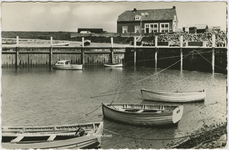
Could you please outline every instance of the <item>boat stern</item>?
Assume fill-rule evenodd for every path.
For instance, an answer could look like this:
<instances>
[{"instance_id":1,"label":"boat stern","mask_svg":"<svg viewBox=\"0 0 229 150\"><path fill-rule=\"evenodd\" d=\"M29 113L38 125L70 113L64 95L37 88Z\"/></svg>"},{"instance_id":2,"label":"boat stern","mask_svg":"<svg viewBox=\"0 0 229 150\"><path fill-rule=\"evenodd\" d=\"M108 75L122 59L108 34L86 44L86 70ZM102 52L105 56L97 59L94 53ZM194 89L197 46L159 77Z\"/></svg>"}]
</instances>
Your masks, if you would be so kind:
<instances>
[{"instance_id":1,"label":"boat stern","mask_svg":"<svg viewBox=\"0 0 229 150\"><path fill-rule=\"evenodd\" d=\"M181 119L183 115L183 112L184 106L181 105L179 106L175 109L174 108L173 113L172 120L174 124L178 123Z\"/></svg>"}]
</instances>

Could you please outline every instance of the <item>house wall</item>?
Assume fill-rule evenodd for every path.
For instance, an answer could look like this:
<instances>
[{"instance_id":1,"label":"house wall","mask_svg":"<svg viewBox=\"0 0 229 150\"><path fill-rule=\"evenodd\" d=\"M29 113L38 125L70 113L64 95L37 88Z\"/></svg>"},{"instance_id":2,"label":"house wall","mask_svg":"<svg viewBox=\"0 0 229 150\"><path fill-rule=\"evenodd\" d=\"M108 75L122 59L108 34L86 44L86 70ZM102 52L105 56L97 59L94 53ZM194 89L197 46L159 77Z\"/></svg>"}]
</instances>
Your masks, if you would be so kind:
<instances>
[{"instance_id":1,"label":"house wall","mask_svg":"<svg viewBox=\"0 0 229 150\"><path fill-rule=\"evenodd\" d=\"M132 22L117 22L117 33L122 33L122 26L127 26L128 28L128 33L134 33L134 26L140 26L140 21L136 21ZM160 31L160 24L163 23L169 23L169 32L173 32L173 28L172 24L173 25L171 20L169 21L142 21L142 30L145 26L145 24L152 23L158 23L158 31ZM145 34L145 29L144 32Z\"/></svg>"}]
</instances>

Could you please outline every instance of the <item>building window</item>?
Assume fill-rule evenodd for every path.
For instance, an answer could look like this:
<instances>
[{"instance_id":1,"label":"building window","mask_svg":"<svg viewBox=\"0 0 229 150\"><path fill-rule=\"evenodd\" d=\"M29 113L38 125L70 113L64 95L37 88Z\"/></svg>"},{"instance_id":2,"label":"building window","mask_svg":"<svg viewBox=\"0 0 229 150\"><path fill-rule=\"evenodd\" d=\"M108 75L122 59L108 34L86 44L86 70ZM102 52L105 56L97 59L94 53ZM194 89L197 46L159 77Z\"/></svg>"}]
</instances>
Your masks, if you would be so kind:
<instances>
[{"instance_id":1,"label":"building window","mask_svg":"<svg viewBox=\"0 0 229 150\"><path fill-rule=\"evenodd\" d=\"M169 32L169 23L161 23L160 26L160 32Z\"/></svg>"},{"instance_id":2,"label":"building window","mask_svg":"<svg viewBox=\"0 0 229 150\"><path fill-rule=\"evenodd\" d=\"M135 18L135 20L140 20L141 18L141 16L140 15L136 15Z\"/></svg>"},{"instance_id":3,"label":"building window","mask_svg":"<svg viewBox=\"0 0 229 150\"><path fill-rule=\"evenodd\" d=\"M126 26L122 26L122 33L128 33L128 27Z\"/></svg>"},{"instance_id":4,"label":"building window","mask_svg":"<svg viewBox=\"0 0 229 150\"><path fill-rule=\"evenodd\" d=\"M151 32L155 32L153 33L158 32L158 24L157 23L153 23L149 26L151 27Z\"/></svg>"},{"instance_id":5,"label":"building window","mask_svg":"<svg viewBox=\"0 0 229 150\"><path fill-rule=\"evenodd\" d=\"M145 24L145 32L147 33L158 32L158 23L152 23L148 24Z\"/></svg>"},{"instance_id":6,"label":"building window","mask_svg":"<svg viewBox=\"0 0 229 150\"><path fill-rule=\"evenodd\" d=\"M136 33L140 33L140 26L135 26L134 31Z\"/></svg>"}]
</instances>

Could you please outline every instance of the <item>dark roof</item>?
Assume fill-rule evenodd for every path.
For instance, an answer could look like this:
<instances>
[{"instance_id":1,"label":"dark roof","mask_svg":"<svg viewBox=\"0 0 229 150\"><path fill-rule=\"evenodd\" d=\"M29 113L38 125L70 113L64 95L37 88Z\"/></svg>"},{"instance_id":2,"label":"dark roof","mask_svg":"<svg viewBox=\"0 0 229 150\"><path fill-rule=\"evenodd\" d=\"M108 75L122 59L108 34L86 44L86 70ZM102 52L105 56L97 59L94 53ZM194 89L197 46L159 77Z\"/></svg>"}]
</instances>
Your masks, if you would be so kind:
<instances>
[{"instance_id":1,"label":"dark roof","mask_svg":"<svg viewBox=\"0 0 229 150\"><path fill-rule=\"evenodd\" d=\"M148 15L143 17L142 18L143 21L150 20L172 20L174 19L174 15L176 15L176 10L175 7L168 9L152 9L142 10L138 10L134 9L136 10L134 14L133 10L128 10L124 12L120 15L119 16L117 21L134 21L136 15L140 15L141 17L141 13L148 13Z\"/></svg>"}]
</instances>

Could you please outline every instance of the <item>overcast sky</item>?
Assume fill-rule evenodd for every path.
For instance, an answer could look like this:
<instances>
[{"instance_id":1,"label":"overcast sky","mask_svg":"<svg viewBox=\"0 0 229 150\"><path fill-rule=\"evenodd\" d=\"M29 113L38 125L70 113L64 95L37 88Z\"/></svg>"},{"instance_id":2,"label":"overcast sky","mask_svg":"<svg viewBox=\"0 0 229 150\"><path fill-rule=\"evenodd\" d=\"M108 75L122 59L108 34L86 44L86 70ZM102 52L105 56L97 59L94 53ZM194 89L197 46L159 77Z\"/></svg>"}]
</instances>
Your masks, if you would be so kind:
<instances>
[{"instance_id":1,"label":"overcast sky","mask_svg":"<svg viewBox=\"0 0 229 150\"><path fill-rule=\"evenodd\" d=\"M44 2L2 2L2 10L1 14L2 18L2 27L1 27L3 31L77 31L78 28L103 28L104 31L113 32L117 32L117 22L118 16L122 13L127 10L132 10L133 8L140 9L159 9L176 7L178 19L178 24L179 28L189 25L202 24L206 24L209 26L221 26L221 30L226 30L226 10L227 6L226 2L135 2L92 2Z\"/></svg>"}]
</instances>

